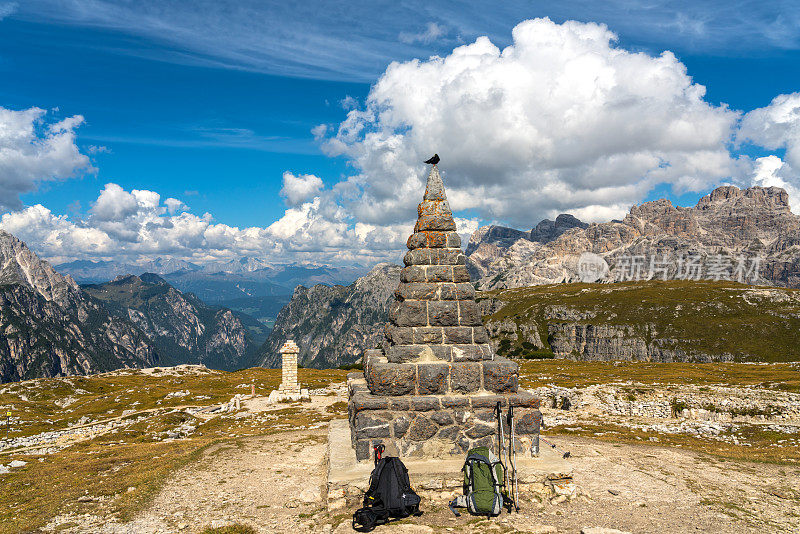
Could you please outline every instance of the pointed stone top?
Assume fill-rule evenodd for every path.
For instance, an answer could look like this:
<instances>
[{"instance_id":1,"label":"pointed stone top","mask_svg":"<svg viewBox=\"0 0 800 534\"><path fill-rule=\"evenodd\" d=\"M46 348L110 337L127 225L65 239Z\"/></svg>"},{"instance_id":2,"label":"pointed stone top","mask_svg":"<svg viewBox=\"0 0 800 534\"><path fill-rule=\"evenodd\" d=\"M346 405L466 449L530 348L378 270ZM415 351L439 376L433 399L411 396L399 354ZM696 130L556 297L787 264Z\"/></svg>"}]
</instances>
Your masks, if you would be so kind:
<instances>
[{"instance_id":1,"label":"pointed stone top","mask_svg":"<svg viewBox=\"0 0 800 534\"><path fill-rule=\"evenodd\" d=\"M425 194L423 200L434 201L442 201L446 200L445 189L437 166L433 165L428 176Z\"/></svg>"},{"instance_id":2,"label":"pointed stone top","mask_svg":"<svg viewBox=\"0 0 800 534\"><path fill-rule=\"evenodd\" d=\"M284 344L280 349L279 352L283 354L284 353L299 353L299 348L293 340L287 340Z\"/></svg>"}]
</instances>

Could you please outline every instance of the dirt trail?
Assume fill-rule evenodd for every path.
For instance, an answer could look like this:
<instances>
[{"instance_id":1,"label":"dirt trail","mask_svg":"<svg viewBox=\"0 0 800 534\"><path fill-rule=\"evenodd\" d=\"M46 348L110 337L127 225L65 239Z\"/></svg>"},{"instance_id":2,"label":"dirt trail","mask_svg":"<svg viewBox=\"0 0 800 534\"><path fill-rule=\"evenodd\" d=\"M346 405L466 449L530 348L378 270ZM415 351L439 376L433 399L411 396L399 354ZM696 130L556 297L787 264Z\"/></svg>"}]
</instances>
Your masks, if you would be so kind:
<instances>
[{"instance_id":1,"label":"dirt trail","mask_svg":"<svg viewBox=\"0 0 800 534\"><path fill-rule=\"evenodd\" d=\"M489 521L466 517L455 519L446 508L445 501L423 502L424 515L387 527L379 527L376 532L422 532L445 531L482 532L554 532L577 533L585 526L614 528L635 533L691 532L726 533L775 532L799 532L800 503L792 485L800 478L800 468L724 461L687 451L642 445L616 445L583 438L556 437L558 444L572 451L575 480L590 498L556 505L523 501L521 514L505 515ZM260 532L351 532L348 509L332 516L324 510L322 490L326 479L324 466L326 431L322 428L245 439L208 450L200 460L174 473L152 505L129 524L102 524L101 518L85 518L75 532L143 533L198 532L204 527L236 522L252 525Z\"/></svg>"}]
</instances>

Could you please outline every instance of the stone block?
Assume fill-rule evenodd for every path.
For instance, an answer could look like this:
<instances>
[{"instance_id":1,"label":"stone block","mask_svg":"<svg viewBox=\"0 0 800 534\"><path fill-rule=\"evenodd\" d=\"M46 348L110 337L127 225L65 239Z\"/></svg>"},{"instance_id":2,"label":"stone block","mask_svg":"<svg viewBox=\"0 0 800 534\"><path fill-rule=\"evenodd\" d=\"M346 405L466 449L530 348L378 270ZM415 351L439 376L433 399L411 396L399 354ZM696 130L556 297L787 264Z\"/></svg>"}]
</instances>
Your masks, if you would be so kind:
<instances>
[{"instance_id":1,"label":"stone block","mask_svg":"<svg viewBox=\"0 0 800 534\"><path fill-rule=\"evenodd\" d=\"M415 225L414 232L426 231L456 231L456 226L449 205L447 201L424 201L418 205L418 219Z\"/></svg>"},{"instance_id":2,"label":"stone block","mask_svg":"<svg viewBox=\"0 0 800 534\"><path fill-rule=\"evenodd\" d=\"M430 418L440 426L447 426L452 425L454 421L452 415L447 411L438 411L432 415Z\"/></svg>"},{"instance_id":3,"label":"stone block","mask_svg":"<svg viewBox=\"0 0 800 534\"><path fill-rule=\"evenodd\" d=\"M452 361L452 346L448 345L428 345L427 347L430 349L436 359L444 361Z\"/></svg>"},{"instance_id":4,"label":"stone block","mask_svg":"<svg viewBox=\"0 0 800 534\"><path fill-rule=\"evenodd\" d=\"M529 392L523 391L509 396L509 401L513 406L523 408L539 408L540 404L540 399Z\"/></svg>"},{"instance_id":5,"label":"stone block","mask_svg":"<svg viewBox=\"0 0 800 534\"><path fill-rule=\"evenodd\" d=\"M431 265L426 268L427 281L435 283L440 282L447 282L451 283L455 282L453 271L460 266L442 265Z\"/></svg>"},{"instance_id":6,"label":"stone block","mask_svg":"<svg viewBox=\"0 0 800 534\"><path fill-rule=\"evenodd\" d=\"M441 406L438 397L429 397L421 396L419 397L412 397L409 399L411 404L411 409L415 411L423 411L438 410Z\"/></svg>"},{"instance_id":7,"label":"stone block","mask_svg":"<svg viewBox=\"0 0 800 534\"><path fill-rule=\"evenodd\" d=\"M390 409L394 411L407 411L411 409L410 397L394 397L389 399Z\"/></svg>"},{"instance_id":8,"label":"stone block","mask_svg":"<svg viewBox=\"0 0 800 534\"><path fill-rule=\"evenodd\" d=\"M461 429L458 426L454 425L440 428L436 436L439 440L440 439L448 441L453 441L458 435Z\"/></svg>"},{"instance_id":9,"label":"stone block","mask_svg":"<svg viewBox=\"0 0 800 534\"><path fill-rule=\"evenodd\" d=\"M387 325L385 330L387 339L394 344L414 344L414 327L401 326Z\"/></svg>"},{"instance_id":10,"label":"stone block","mask_svg":"<svg viewBox=\"0 0 800 534\"><path fill-rule=\"evenodd\" d=\"M451 391L461 393L468 393L477 391L481 388L483 371L480 363L454 363L451 365L450 378L450 387Z\"/></svg>"},{"instance_id":11,"label":"stone block","mask_svg":"<svg viewBox=\"0 0 800 534\"><path fill-rule=\"evenodd\" d=\"M432 301L428 303L428 321L431 326L459 326L459 303L456 301Z\"/></svg>"},{"instance_id":12,"label":"stone block","mask_svg":"<svg viewBox=\"0 0 800 534\"><path fill-rule=\"evenodd\" d=\"M461 248L461 239L458 233L452 232L447 234L446 241L446 246L449 248Z\"/></svg>"},{"instance_id":13,"label":"stone block","mask_svg":"<svg viewBox=\"0 0 800 534\"><path fill-rule=\"evenodd\" d=\"M420 344L439 344L443 343L444 339L443 331L442 327L418 327L413 329L413 343Z\"/></svg>"},{"instance_id":14,"label":"stone block","mask_svg":"<svg viewBox=\"0 0 800 534\"><path fill-rule=\"evenodd\" d=\"M439 359L445 361L450 361L450 347L442 345L408 344L410 345L397 345L389 346L386 351L388 361L394 363L403 363L421 361L430 361L433 359Z\"/></svg>"},{"instance_id":15,"label":"stone block","mask_svg":"<svg viewBox=\"0 0 800 534\"><path fill-rule=\"evenodd\" d=\"M392 396L413 394L415 389L416 375L416 368L412 365L408 365L389 363L380 363L371 365L366 377L369 390L375 395L387 395Z\"/></svg>"},{"instance_id":16,"label":"stone block","mask_svg":"<svg viewBox=\"0 0 800 534\"><path fill-rule=\"evenodd\" d=\"M403 268L400 273L400 281L406 283L421 282L423 283L427 281L426 270L427 266L417 265L411 265Z\"/></svg>"},{"instance_id":17,"label":"stone block","mask_svg":"<svg viewBox=\"0 0 800 534\"><path fill-rule=\"evenodd\" d=\"M457 345L452 345L452 361L456 362L465 361L478 361L482 359L482 354L477 345L469 344L461 344Z\"/></svg>"},{"instance_id":18,"label":"stone block","mask_svg":"<svg viewBox=\"0 0 800 534\"><path fill-rule=\"evenodd\" d=\"M438 425L426 416L418 415L411 424L405 436L409 441L424 441L434 436L437 432L439 428Z\"/></svg>"},{"instance_id":19,"label":"stone block","mask_svg":"<svg viewBox=\"0 0 800 534\"><path fill-rule=\"evenodd\" d=\"M446 396L441 398L441 406L444 408L469 408L470 406L469 398L464 396Z\"/></svg>"},{"instance_id":20,"label":"stone block","mask_svg":"<svg viewBox=\"0 0 800 534\"><path fill-rule=\"evenodd\" d=\"M360 395L354 396L350 405L355 412L366 410L384 410L389 409L390 405L389 400L385 397L373 395Z\"/></svg>"},{"instance_id":21,"label":"stone block","mask_svg":"<svg viewBox=\"0 0 800 534\"><path fill-rule=\"evenodd\" d=\"M489 436L495 433L495 424L492 422L485 422L473 417L470 424L465 430L465 435L471 439L477 439L485 436Z\"/></svg>"},{"instance_id":22,"label":"stone block","mask_svg":"<svg viewBox=\"0 0 800 534\"><path fill-rule=\"evenodd\" d=\"M411 418L406 415L402 415L394 419L393 423L393 427L394 437L403 437L408 429L411 423Z\"/></svg>"},{"instance_id":23,"label":"stone block","mask_svg":"<svg viewBox=\"0 0 800 534\"><path fill-rule=\"evenodd\" d=\"M459 309L459 325L464 326L482 326L482 319L479 306L476 301L458 301Z\"/></svg>"},{"instance_id":24,"label":"stone block","mask_svg":"<svg viewBox=\"0 0 800 534\"><path fill-rule=\"evenodd\" d=\"M438 296L440 292L440 284L421 282L415 282L413 283L400 283L395 293L396 298L399 300L438 300Z\"/></svg>"},{"instance_id":25,"label":"stone block","mask_svg":"<svg viewBox=\"0 0 800 534\"><path fill-rule=\"evenodd\" d=\"M465 266L463 265L457 265L453 267L453 277L452 281L457 283L466 282L470 282L470 276Z\"/></svg>"},{"instance_id":26,"label":"stone block","mask_svg":"<svg viewBox=\"0 0 800 534\"><path fill-rule=\"evenodd\" d=\"M467 282L463 282L454 284L455 292L455 300L474 300L475 296L475 291L474 287L471 283Z\"/></svg>"},{"instance_id":27,"label":"stone block","mask_svg":"<svg viewBox=\"0 0 800 534\"><path fill-rule=\"evenodd\" d=\"M424 301L404 301L399 303L399 305L394 323L396 326L428 326L428 302Z\"/></svg>"},{"instance_id":28,"label":"stone block","mask_svg":"<svg viewBox=\"0 0 800 534\"><path fill-rule=\"evenodd\" d=\"M444 342L450 344L469 344L473 343L473 327L454 327L448 326L443 328Z\"/></svg>"},{"instance_id":29,"label":"stone block","mask_svg":"<svg viewBox=\"0 0 800 534\"><path fill-rule=\"evenodd\" d=\"M355 444L355 448L356 456L357 461L361 461L369 459L371 454L371 445L369 440L356 440Z\"/></svg>"},{"instance_id":30,"label":"stone block","mask_svg":"<svg viewBox=\"0 0 800 534\"><path fill-rule=\"evenodd\" d=\"M386 438L390 436L390 427L388 421L373 414L373 412L361 412L355 415L355 423L356 436L360 439L367 438Z\"/></svg>"},{"instance_id":31,"label":"stone block","mask_svg":"<svg viewBox=\"0 0 800 534\"><path fill-rule=\"evenodd\" d=\"M430 249L430 265L465 265L465 256L463 252L460 248L455 249L449 248L444 248L440 249Z\"/></svg>"},{"instance_id":32,"label":"stone block","mask_svg":"<svg viewBox=\"0 0 800 534\"><path fill-rule=\"evenodd\" d=\"M504 358L498 358L493 361L483 361L484 381L484 388L495 393L512 393L517 391L518 387L518 364Z\"/></svg>"},{"instance_id":33,"label":"stone block","mask_svg":"<svg viewBox=\"0 0 800 534\"><path fill-rule=\"evenodd\" d=\"M521 411L518 416L515 413L515 429L517 433L529 435L532 434L538 434L540 430L541 414L539 410L533 409Z\"/></svg>"},{"instance_id":34,"label":"stone block","mask_svg":"<svg viewBox=\"0 0 800 534\"><path fill-rule=\"evenodd\" d=\"M450 234L455 234L455 232L429 231L414 232L407 241L407 247L412 250L422 248L444 248L448 246L449 238Z\"/></svg>"},{"instance_id":35,"label":"stone block","mask_svg":"<svg viewBox=\"0 0 800 534\"><path fill-rule=\"evenodd\" d=\"M471 405L473 409L478 408L494 408L499 401L502 407L507 406L507 400L505 396L492 394L494 395L479 395L470 397Z\"/></svg>"},{"instance_id":36,"label":"stone block","mask_svg":"<svg viewBox=\"0 0 800 534\"><path fill-rule=\"evenodd\" d=\"M447 391L448 383L447 379L449 371L449 364L424 363L418 365L417 371L418 379L417 390L419 395L432 395L443 394Z\"/></svg>"},{"instance_id":37,"label":"stone block","mask_svg":"<svg viewBox=\"0 0 800 534\"><path fill-rule=\"evenodd\" d=\"M417 265L432 265L431 254L432 249L424 248L417 248L419 249L409 250L404 256L404 266Z\"/></svg>"},{"instance_id":38,"label":"stone block","mask_svg":"<svg viewBox=\"0 0 800 534\"><path fill-rule=\"evenodd\" d=\"M485 327L483 326L477 326L472 328L473 338L472 342L478 344L487 344L489 341L489 337Z\"/></svg>"}]
</instances>

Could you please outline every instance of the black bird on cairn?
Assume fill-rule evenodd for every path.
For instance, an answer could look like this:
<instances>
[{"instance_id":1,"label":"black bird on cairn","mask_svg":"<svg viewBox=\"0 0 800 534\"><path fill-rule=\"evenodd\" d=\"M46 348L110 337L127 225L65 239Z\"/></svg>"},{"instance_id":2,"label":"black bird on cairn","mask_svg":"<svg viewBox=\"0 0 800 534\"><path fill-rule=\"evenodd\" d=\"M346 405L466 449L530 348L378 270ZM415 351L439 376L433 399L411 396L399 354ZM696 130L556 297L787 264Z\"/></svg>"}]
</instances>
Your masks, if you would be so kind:
<instances>
[{"instance_id":1,"label":"black bird on cairn","mask_svg":"<svg viewBox=\"0 0 800 534\"><path fill-rule=\"evenodd\" d=\"M438 154L434 154L432 157L424 162L425 164L429 164L436 165L440 160Z\"/></svg>"}]
</instances>

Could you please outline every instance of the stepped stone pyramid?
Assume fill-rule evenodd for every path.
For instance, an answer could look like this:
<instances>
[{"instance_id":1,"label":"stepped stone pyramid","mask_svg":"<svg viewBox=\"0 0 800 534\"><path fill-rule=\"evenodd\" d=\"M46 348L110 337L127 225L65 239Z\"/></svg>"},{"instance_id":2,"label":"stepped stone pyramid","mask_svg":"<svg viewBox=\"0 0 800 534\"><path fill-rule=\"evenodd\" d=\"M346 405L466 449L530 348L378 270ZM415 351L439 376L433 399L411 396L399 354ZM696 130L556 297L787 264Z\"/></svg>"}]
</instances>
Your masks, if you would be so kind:
<instances>
[{"instance_id":1,"label":"stepped stone pyramid","mask_svg":"<svg viewBox=\"0 0 800 534\"><path fill-rule=\"evenodd\" d=\"M387 453L402 456L439 456L462 453L475 446L491 444L496 431L494 409L498 402L506 411L509 405L515 406L521 453L538 453L539 401L532 394L518 390L518 364L493 354L465 262L460 240L438 168L434 165L430 172L424 197L418 208L418 220L407 244L408 248L386 331L384 350L367 350L364 356L364 375L354 374L349 377L349 413L352 443L359 461L370 458L374 445L381 443L387 446Z\"/></svg>"}]
</instances>

